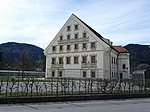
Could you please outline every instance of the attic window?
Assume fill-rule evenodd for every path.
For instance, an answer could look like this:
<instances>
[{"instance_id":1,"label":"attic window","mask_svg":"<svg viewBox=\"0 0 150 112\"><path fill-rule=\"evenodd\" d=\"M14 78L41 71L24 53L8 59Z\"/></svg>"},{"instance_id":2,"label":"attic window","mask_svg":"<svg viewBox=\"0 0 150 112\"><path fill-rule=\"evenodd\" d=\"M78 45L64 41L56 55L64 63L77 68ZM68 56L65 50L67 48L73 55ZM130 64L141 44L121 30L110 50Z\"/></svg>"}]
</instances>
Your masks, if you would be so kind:
<instances>
[{"instance_id":1,"label":"attic window","mask_svg":"<svg viewBox=\"0 0 150 112\"><path fill-rule=\"evenodd\" d=\"M68 34L67 37L68 41L70 38L70 34Z\"/></svg>"},{"instance_id":2,"label":"attic window","mask_svg":"<svg viewBox=\"0 0 150 112\"><path fill-rule=\"evenodd\" d=\"M83 38L86 38L86 32L83 32Z\"/></svg>"},{"instance_id":3,"label":"attic window","mask_svg":"<svg viewBox=\"0 0 150 112\"><path fill-rule=\"evenodd\" d=\"M71 31L71 26L69 26L71 25L67 26L67 31Z\"/></svg>"},{"instance_id":4,"label":"attic window","mask_svg":"<svg viewBox=\"0 0 150 112\"><path fill-rule=\"evenodd\" d=\"M60 38L60 40L63 40L63 35L61 35Z\"/></svg>"},{"instance_id":5,"label":"attic window","mask_svg":"<svg viewBox=\"0 0 150 112\"><path fill-rule=\"evenodd\" d=\"M53 46L52 49L52 51L56 51L56 46Z\"/></svg>"},{"instance_id":6,"label":"attic window","mask_svg":"<svg viewBox=\"0 0 150 112\"><path fill-rule=\"evenodd\" d=\"M91 44L91 48L96 48L95 42L92 42Z\"/></svg>"},{"instance_id":7,"label":"attic window","mask_svg":"<svg viewBox=\"0 0 150 112\"><path fill-rule=\"evenodd\" d=\"M75 24L74 29L77 30L78 30L78 24Z\"/></svg>"},{"instance_id":8,"label":"attic window","mask_svg":"<svg viewBox=\"0 0 150 112\"><path fill-rule=\"evenodd\" d=\"M75 38L76 40L78 37L78 33L74 34Z\"/></svg>"}]
</instances>

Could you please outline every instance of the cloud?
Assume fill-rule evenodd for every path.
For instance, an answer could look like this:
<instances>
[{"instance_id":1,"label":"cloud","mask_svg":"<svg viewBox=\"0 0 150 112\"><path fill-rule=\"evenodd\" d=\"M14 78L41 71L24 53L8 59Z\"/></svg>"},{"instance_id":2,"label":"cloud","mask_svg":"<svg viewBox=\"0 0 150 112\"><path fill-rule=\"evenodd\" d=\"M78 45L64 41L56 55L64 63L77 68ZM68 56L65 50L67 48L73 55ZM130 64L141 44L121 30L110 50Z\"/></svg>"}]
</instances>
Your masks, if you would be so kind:
<instances>
[{"instance_id":1,"label":"cloud","mask_svg":"<svg viewBox=\"0 0 150 112\"><path fill-rule=\"evenodd\" d=\"M121 44L127 43L126 44L134 42L148 43L148 39L150 35L150 21L149 23L150 17L149 7L150 3L149 0L127 0L123 1L119 0L98 0L100 1L94 0L66 0L64 1L56 0L5 0L0 0L0 41L3 42L13 41L31 43L39 46L44 48L48 45L58 32L71 14L72 13L76 14L80 18L89 25L105 37L109 38L111 40L116 44Z\"/></svg>"}]
</instances>

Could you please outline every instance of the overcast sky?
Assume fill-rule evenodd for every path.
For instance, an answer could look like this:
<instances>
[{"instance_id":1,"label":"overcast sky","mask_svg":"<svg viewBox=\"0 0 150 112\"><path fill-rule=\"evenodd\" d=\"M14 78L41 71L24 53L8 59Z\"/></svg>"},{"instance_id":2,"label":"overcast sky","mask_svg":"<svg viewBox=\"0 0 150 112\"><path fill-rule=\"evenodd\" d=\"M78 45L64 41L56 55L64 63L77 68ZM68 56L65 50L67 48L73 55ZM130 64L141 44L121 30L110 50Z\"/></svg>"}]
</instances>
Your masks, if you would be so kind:
<instances>
[{"instance_id":1,"label":"overcast sky","mask_svg":"<svg viewBox=\"0 0 150 112\"><path fill-rule=\"evenodd\" d=\"M0 0L0 43L12 42L17 42L33 44L45 49L47 46L59 31L64 24L71 15L73 13L94 29L98 32L104 37L110 39L114 45L125 45L130 43L141 44L145 44L150 45L150 0Z\"/></svg>"}]
</instances>

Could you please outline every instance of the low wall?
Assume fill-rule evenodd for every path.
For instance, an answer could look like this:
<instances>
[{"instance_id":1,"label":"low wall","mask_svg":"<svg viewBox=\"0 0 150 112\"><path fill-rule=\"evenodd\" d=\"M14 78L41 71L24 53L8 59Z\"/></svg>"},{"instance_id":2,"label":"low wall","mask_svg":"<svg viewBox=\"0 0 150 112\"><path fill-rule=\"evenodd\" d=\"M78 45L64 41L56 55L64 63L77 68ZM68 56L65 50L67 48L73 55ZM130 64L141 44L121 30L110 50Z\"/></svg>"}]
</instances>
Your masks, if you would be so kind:
<instances>
[{"instance_id":1,"label":"low wall","mask_svg":"<svg viewBox=\"0 0 150 112\"><path fill-rule=\"evenodd\" d=\"M35 97L4 97L6 98L1 97L0 100L0 104L8 104L23 103L32 103L47 102L56 102L71 101L77 101L92 100L101 100L116 99L123 99L138 98L146 98L150 97L150 94L104 94L104 95L102 94L100 95L80 95L68 96L70 95L66 96L45 96L41 97L43 96L39 97L41 96Z\"/></svg>"}]
</instances>

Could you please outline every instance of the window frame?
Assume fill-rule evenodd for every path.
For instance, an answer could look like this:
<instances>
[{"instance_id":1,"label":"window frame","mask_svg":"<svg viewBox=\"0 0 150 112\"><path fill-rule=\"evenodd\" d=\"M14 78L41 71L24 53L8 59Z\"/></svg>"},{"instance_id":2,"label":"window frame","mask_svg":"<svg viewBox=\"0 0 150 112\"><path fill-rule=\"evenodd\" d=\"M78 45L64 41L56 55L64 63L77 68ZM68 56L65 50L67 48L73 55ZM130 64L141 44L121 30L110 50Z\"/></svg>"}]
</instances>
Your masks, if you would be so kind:
<instances>
[{"instance_id":1,"label":"window frame","mask_svg":"<svg viewBox=\"0 0 150 112\"><path fill-rule=\"evenodd\" d=\"M91 70L91 78L95 78L96 77L96 72L95 71ZM93 75L95 75L93 76ZM94 73L94 74L93 74Z\"/></svg>"},{"instance_id":2,"label":"window frame","mask_svg":"<svg viewBox=\"0 0 150 112\"><path fill-rule=\"evenodd\" d=\"M71 57L66 57L66 64L71 64ZM68 61L68 59L69 59L69 60Z\"/></svg>"},{"instance_id":3,"label":"window frame","mask_svg":"<svg viewBox=\"0 0 150 112\"><path fill-rule=\"evenodd\" d=\"M67 27L67 31L71 31L71 25L68 25Z\"/></svg>"},{"instance_id":4,"label":"window frame","mask_svg":"<svg viewBox=\"0 0 150 112\"><path fill-rule=\"evenodd\" d=\"M79 25L77 24L74 25L74 30L78 30L79 29Z\"/></svg>"},{"instance_id":5,"label":"window frame","mask_svg":"<svg viewBox=\"0 0 150 112\"><path fill-rule=\"evenodd\" d=\"M84 71L83 70L82 75L84 78L87 77L87 73L88 72Z\"/></svg>"},{"instance_id":6,"label":"window frame","mask_svg":"<svg viewBox=\"0 0 150 112\"><path fill-rule=\"evenodd\" d=\"M70 51L71 49L71 45L67 45L67 51Z\"/></svg>"},{"instance_id":7,"label":"window frame","mask_svg":"<svg viewBox=\"0 0 150 112\"><path fill-rule=\"evenodd\" d=\"M71 34L67 34L67 40L70 40Z\"/></svg>"},{"instance_id":8,"label":"window frame","mask_svg":"<svg viewBox=\"0 0 150 112\"><path fill-rule=\"evenodd\" d=\"M52 71L52 77L55 77L55 71Z\"/></svg>"},{"instance_id":9,"label":"window frame","mask_svg":"<svg viewBox=\"0 0 150 112\"><path fill-rule=\"evenodd\" d=\"M78 56L74 56L74 64L79 64L79 57Z\"/></svg>"},{"instance_id":10,"label":"window frame","mask_svg":"<svg viewBox=\"0 0 150 112\"><path fill-rule=\"evenodd\" d=\"M57 58L53 57L52 58L51 64L56 64L56 59Z\"/></svg>"},{"instance_id":11,"label":"window frame","mask_svg":"<svg viewBox=\"0 0 150 112\"><path fill-rule=\"evenodd\" d=\"M60 40L63 40L63 35L60 35Z\"/></svg>"},{"instance_id":12,"label":"window frame","mask_svg":"<svg viewBox=\"0 0 150 112\"><path fill-rule=\"evenodd\" d=\"M63 64L63 57L59 57L59 64Z\"/></svg>"},{"instance_id":13,"label":"window frame","mask_svg":"<svg viewBox=\"0 0 150 112\"><path fill-rule=\"evenodd\" d=\"M91 49L95 49L96 48L96 44L97 43L93 42L91 44Z\"/></svg>"},{"instance_id":14,"label":"window frame","mask_svg":"<svg viewBox=\"0 0 150 112\"><path fill-rule=\"evenodd\" d=\"M83 32L83 38L86 38L87 37L87 33L85 32Z\"/></svg>"},{"instance_id":15,"label":"window frame","mask_svg":"<svg viewBox=\"0 0 150 112\"><path fill-rule=\"evenodd\" d=\"M63 45L60 45L59 48L60 51L63 51Z\"/></svg>"},{"instance_id":16,"label":"window frame","mask_svg":"<svg viewBox=\"0 0 150 112\"><path fill-rule=\"evenodd\" d=\"M87 63L87 56L82 56L82 63Z\"/></svg>"},{"instance_id":17,"label":"window frame","mask_svg":"<svg viewBox=\"0 0 150 112\"><path fill-rule=\"evenodd\" d=\"M74 34L74 39L78 39L79 38L79 34L77 33Z\"/></svg>"},{"instance_id":18,"label":"window frame","mask_svg":"<svg viewBox=\"0 0 150 112\"><path fill-rule=\"evenodd\" d=\"M83 49L87 49L87 43L83 43L82 46Z\"/></svg>"},{"instance_id":19,"label":"window frame","mask_svg":"<svg viewBox=\"0 0 150 112\"><path fill-rule=\"evenodd\" d=\"M96 63L96 57L97 56L93 55L91 57L91 63ZM94 59L94 60L93 61L93 59Z\"/></svg>"},{"instance_id":20,"label":"window frame","mask_svg":"<svg viewBox=\"0 0 150 112\"><path fill-rule=\"evenodd\" d=\"M56 51L56 46L52 46L52 51Z\"/></svg>"},{"instance_id":21,"label":"window frame","mask_svg":"<svg viewBox=\"0 0 150 112\"><path fill-rule=\"evenodd\" d=\"M78 50L78 44L74 44L74 50Z\"/></svg>"}]
</instances>

